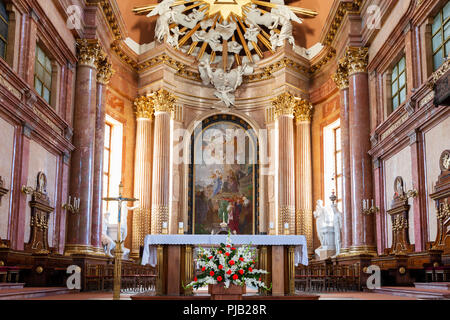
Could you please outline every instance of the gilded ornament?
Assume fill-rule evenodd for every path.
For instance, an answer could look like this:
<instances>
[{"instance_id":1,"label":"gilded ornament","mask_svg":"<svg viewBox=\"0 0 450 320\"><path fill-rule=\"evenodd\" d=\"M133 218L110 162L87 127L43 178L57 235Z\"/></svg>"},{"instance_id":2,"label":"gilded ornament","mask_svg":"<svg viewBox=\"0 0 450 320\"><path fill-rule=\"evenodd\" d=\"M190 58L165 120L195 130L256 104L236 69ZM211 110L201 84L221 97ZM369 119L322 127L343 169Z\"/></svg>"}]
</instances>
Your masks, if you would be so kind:
<instances>
[{"instance_id":1,"label":"gilded ornament","mask_svg":"<svg viewBox=\"0 0 450 320\"><path fill-rule=\"evenodd\" d=\"M161 89L151 95L150 98L153 101L155 113L158 112L166 112L171 113L174 111L175 107L176 99L174 95L164 89Z\"/></svg>"},{"instance_id":2,"label":"gilded ornament","mask_svg":"<svg viewBox=\"0 0 450 320\"><path fill-rule=\"evenodd\" d=\"M141 96L134 101L136 116L139 120L144 118L148 119L152 119L154 115L154 104L153 100L149 97L145 96Z\"/></svg>"},{"instance_id":3,"label":"gilded ornament","mask_svg":"<svg viewBox=\"0 0 450 320\"><path fill-rule=\"evenodd\" d=\"M108 85L111 79L111 78L115 72L112 68L111 64L105 56L103 56L98 60L97 65L97 71L98 69L97 76L97 82L98 82L104 85Z\"/></svg>"},{"instance_id":4,"label":"gilded ornament","mask_svg":"<svg viewBox=\"0 0 450 320\"><path fill-rule=\"evenodd\" d=\"M347 62L348 68L348 72L349 76L353 75L357 73L367 72L367 68L369 56L367 47L349 47L345 54L345 58Z\"/></svg>"},{"instance_id":5,"label":"gilded ornament","mask_svg":"<svg viewBox=\"0 0 450 320\"><path fill-rule=\"evenodd\" d=\"M93 68L97 67L98 58L101 54L101 48L97 40L77 39L78 59L79 57L78 64L81 66L88 66Z\"/></svg>"},{"instance_id":6,"label":"gilded ornament","mask_svg":"<svg viewBox=\"0 0 450 320\"><path fill-rule=\"evenodd\" d=\"M349 86L349 81L348 77L349 77L347 61L344 57L343 60L342 58L338 63L337 71L332 77L332 78L336 84L337 87L341 90L347 89Z\"/></svg>"},{"instance_id":7,"label":"gilded ornament","mask_svg":"<svg viewBox=\"0 0 450 320\"><path fill-rule=\"evenodd\" d=\"M292 116L294 113L295 107L297 103L296 97L287 92L284 92L271 102L275 110L276 117L283 115L285 115Z\"/></svg>"},{"instance_id":8,"label":"gilded ornament","mask_svg":"<svg viewBox=\"0 0 450 320\"><path fill-rule=\"evenodd\" d=\"M296 103L294 107L294 115L297 123L306 122L310 122L312 118L314 109L313 105L310 102L300 98L296 98Z\"/></svg>"}]
</instances>

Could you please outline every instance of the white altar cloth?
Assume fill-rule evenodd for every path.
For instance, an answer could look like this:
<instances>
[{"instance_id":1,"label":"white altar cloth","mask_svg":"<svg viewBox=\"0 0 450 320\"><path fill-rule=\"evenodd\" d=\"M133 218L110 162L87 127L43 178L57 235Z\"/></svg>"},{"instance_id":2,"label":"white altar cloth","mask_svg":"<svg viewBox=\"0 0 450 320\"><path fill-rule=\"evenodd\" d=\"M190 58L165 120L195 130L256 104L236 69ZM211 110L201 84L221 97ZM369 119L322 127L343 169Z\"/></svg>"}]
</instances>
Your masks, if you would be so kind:
<instances>
[{"instance_id":1,"label":"white altar cloth","mask_svg":"<svg viewBox=\"0 0 450 320\"><path fill-rule=\"evenodd\" d=\"M156 266L157 260L156 246L161 245L195 245L200 246L219 245L227 241L227 235L146 235L144 242L144 250L141 265L147 265ZM269 246L295 246L295 266L301 264L308 266L307 244L305 236L294 235L290 236L282 235L275 236L263 235L231 235L231 242L235 245Z\"/></svg>"}]
</instances>

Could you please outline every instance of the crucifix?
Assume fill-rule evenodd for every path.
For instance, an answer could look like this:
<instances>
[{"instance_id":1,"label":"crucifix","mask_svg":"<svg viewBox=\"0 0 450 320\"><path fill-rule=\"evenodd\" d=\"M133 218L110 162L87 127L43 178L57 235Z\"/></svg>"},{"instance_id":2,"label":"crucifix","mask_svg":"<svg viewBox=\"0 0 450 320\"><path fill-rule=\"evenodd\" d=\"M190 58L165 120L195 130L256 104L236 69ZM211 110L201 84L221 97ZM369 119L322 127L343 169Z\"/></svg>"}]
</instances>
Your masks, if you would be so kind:
<instances>
[{"instance_id":1,"label":"crucifix","mask_svg":"<svg viewBox=\"0 0 450 320\"><path fill-rule=\"evenodd\" d=\"M103 198L104 201L111 202L118 202L118 217L117 236L114 259L114 279L113 300L120 300L121 278L121 273L122 245L123 241L121 235L121 216L122 206L123 202L134 202L139 200L135 198L127 198L123 197L123 186L122 181L119 186L119 196L115 198Z\"/></svg>"}]
</instances>

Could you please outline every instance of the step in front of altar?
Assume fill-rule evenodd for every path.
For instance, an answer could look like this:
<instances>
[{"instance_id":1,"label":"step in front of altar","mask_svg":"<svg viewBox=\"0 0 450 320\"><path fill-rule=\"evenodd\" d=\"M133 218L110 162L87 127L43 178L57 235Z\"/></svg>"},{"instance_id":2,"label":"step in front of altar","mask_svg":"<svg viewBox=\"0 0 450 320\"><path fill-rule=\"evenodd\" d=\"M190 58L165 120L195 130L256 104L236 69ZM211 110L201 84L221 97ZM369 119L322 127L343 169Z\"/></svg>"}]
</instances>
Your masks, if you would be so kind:
<instances>
[{"instance_id":1,"label":"step in front of altar","mask_svg":"<svg viewBox=\"0 0 450 320\"><path fill-rule=\"evenodd\" d=\"M25 299L40 298L50 296L60 295L78 292L78 290L69 290L68 288L60 287L48 287L36 288L30 287L20 288L4 288L0 290L0 300L18 300Z\"/></svg>"},{"instance_id":2,"label":"step in front of altar","mask_svg":"<svg viewBox=\"0 0 450 320\"><path fill-rule=\"evenodd\" d=\"M196 294L189 296L159 296L152 292L153 293L144 293L131 296L131 300L149 300L158 301L166 300L181 301L185 300L202 301L207 301L211 300L211 296L208 294ZM295 295L273 296L266 296L255 294L246 294L242 296L243 301L250 301L279 300L283 301L290 300L319 300L319 295Z\"/></svg>"},{"instance_id":3,"label":"step in front of altar","mask_svg":"<svg viewBox=\"0 0 450 320\"><path fill-rule=\"evenodd\" d=\"M381 287L380 289L376 289L370 290L370 292L384 294L393 295L397 296L410 297L423 300L446 300L450 299L450 291L446 290L425 289L413 287Z\"/></svg>"}]
</instances>

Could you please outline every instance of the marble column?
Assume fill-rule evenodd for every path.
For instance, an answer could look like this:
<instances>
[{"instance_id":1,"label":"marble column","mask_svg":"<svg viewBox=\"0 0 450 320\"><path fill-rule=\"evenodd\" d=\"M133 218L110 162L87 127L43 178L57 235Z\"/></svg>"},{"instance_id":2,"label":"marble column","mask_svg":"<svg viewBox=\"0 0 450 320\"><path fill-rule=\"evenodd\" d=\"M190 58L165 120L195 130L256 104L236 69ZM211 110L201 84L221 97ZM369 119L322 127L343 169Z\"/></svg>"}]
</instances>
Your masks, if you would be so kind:
<instances>
[{"instance_id":1,"label":"marble column","mask_svg":"<svg viewBox=\"0 0 450 320\"><path fill-rule=\"evenodd\" d=\"M340 91L340 117L341 139L342 173L342 213L343 217L342 236L342 243L341 254L347 254L352 244L352 221L351 198L351 188L350 153L349 121L349 90L348 69L346 59L341 59L338 64L337 73L332 77Z\"/></svg>"},{"instance_id":2,"label":"marble column","mask_svg":"<svg viewBox=\"0 0 450 320\"><path fill-rule=\"evenodd\" d=\"M311 128L311 123L313 111L313 107L308 101L302 100L298 100L295 106L295 121L296 125L295 148L295 195L296 217L296 234L306 236L308 247L308 252L313 254L313 213L312 168Z\"/></svg>"},{"instance_id":3,"label":"marble column","mask_svg":"<svg viewBox=\"0 0 450 320\"><path fill-rule=\"evenodd\" d=\"M65 255L76 254L89 254L93 253L91 242L92 207L93 199L94 162L97 86L97 59L100 51L100 47L97 41L83 40L77 40L79 59L77 69L75 91L74 118L73 125L74 129L73 144L76 147L72 154L71 163L69 195L80 199L80 211L73 214L67 211L68 223L67 236L65 250Z\"/></svg>"},{"instance_id":4,"label":"marble column","mask_svg":"<svg viewBox=\"0 0 450 320\"><path fill-rule=\"evenodd\" d=\"M294 164L294 109L296 102L296 98L288 93L283 93L274 100L273 104L276 110L278 129L278 234L284 234L284 224L289 223L289 234L295 234L295 190L294 175L295 171Z\"/></svg>"},{"instance_id":5,"label":"marble column","mask_svg":"<svg viewBox=\"0 0 450 320\"><path fill-rule=\"evenodd\" d=\"M151 232L151 216L152 186L152 161L153 139L152 128L154 113L153 104L150 98L143 96L136 99L134 103L136 111L136 122L137 120L136 135L135 168L134 195L139 201L139 208L133 211L132 246L131 257L135 258L139 257L140 247L143 246L145 236Z\"/></svg>"},{"instance_id":6,"label":"marble column","mask_svg":"<svg viewBox=\"0 0 450 320\"><path fill-rule=\"evenodd\" d=\"M101 242L103 215L103 180L104 170L103 165L104 159L105 125L106 99L106 90L113 73L111 67L111 66L106 57L102 57L99 61L98 65L97 82L96 116L95 133L95 144L94 167L93 199L92 210L91 237L91 242L94 252L101 254L105 254Z\"/></svg>"},{"instance_id":7,"label":"marble column","mask_svg":"<svg viewBox=\"0 0 450 320\"><path fill-rule=\"evenodd\" d=\"M370 111L368 77L367 69L368 59L368 48L360 47L349 47L346 53L346 57L348 65L349 79L349 125L350 147L350 166L351 188L352 228L352 245L350 249L351 254L376 254L376 250L374 226L374 214L364 215L362 208L363 200L366 199L370 201L373 199L372 172L372 163L370 155L368 153L371 147L370 138Z\"/></svg>"},{"instance_id":8,"label":"marble column","mask_svg":"<svg viewBox=\"0 0 450 320\"><path fill-rule=\"evenodd\" d=\"M151 96L154 106L155 113L154 128L154 144L153 163L152 186L152 196L151 229L152 234L161 234L163 223L166 223L169 228L169 209L170 201L169 197L170 191L170 177L171 173L170 152L171 145L170 136L170 127L171 115L174 110L175 98L172 94L162 89Z\"/></svg>"}]
</instances>

